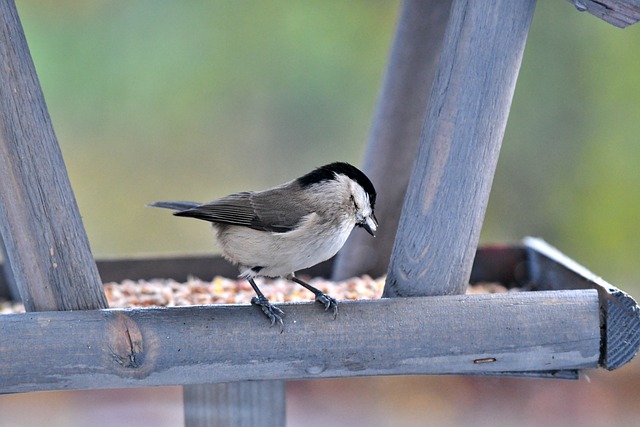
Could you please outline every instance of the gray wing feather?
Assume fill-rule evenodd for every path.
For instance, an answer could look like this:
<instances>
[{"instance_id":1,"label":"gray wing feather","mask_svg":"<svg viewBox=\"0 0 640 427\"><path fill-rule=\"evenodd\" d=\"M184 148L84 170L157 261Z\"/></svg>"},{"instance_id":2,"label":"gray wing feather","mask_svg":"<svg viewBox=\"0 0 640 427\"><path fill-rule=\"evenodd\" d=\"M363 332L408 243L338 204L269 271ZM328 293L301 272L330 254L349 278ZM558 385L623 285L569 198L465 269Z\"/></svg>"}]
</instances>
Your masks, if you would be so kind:
<instances>
[{"instance_id":1,"label":"gray wing feather","mask_svg":"<svg viewBox=\"0 0 640 427\"><path fill-rule=\"evenodd\" d=\"M282 187L258 192L248 192L236 193L187 210L176 212L176 216L192 217L216 223L243 226L262 231L285 232L293 230L303 217L311 212L301 207L291 191L283 191Z\"/></svg>"},{"instance_id":2,"label":"gray wing feather","mask_svg":"<svg viewBox=\"0 0 640 427\"><path fill-rule=\"evenodd\" d=\"M311 209L307 208L305 203L300 199L300 194L297 188L283 186L260 192L253 193L252 202L256 216L256 224L270 231L284 232L293 230L305 216L313 212Z\"/></svg>"},{"instance_id":3,"label":"gray wing feather","mask_svg":"<svg viewBox=\"0 0 640 427\"><path fill-rule=\"evenodd\" d=\"M160 202L156 202L148 205L150 207L155 207L169 209L179 211L194 208L200 205L200 203L193 202L177 201L164 201Z\"/></svg>"}]
</instances>

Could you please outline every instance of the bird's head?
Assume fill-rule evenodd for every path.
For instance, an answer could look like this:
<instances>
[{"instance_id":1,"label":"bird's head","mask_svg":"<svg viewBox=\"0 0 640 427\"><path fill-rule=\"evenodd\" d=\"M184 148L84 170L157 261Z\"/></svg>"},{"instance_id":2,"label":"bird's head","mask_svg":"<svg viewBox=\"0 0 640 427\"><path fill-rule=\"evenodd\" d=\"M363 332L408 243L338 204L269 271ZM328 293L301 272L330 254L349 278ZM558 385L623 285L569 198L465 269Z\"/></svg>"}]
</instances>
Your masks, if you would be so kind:
<instances>
[{"instance_id":1,"label":"bird's head","mask_svg":"<svg viewBox=\"0 0 640 427\"><path fill-rule=\"evenodd\" d=\"M378 226L377 220L374 214L374 208L376 200L376 192L374 186L366 175L355 167L347 163L341 162L336 162L318 168L302 177L298 178L298 183L304 188L308 188L315 184L326 182L336 182L340 191L335 193L335 197L343 200L334 200L338 203L351 214L355 217L355 225L363 228L374 237Z\"/></svg>"}]
</instances>

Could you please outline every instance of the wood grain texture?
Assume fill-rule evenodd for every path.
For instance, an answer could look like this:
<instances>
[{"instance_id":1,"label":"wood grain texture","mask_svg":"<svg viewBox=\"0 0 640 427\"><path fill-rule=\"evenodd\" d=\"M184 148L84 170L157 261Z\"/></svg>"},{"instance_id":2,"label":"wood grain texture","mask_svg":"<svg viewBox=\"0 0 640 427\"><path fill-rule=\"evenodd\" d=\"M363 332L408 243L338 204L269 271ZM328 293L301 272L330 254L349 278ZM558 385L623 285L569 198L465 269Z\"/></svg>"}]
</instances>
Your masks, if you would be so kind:
<instances>
[{"instance_id":1,"label":"wood grain texture","mask_svg":"<svg viewBox=\"0 0 640 427\"><path fill-rule=\"evenodd\" d=\"M98 274L52 126L14 3L9 0L0 2L0 108L0 230L15 283L27 310L61 310L103 308L107 305Z\"/></svg>"},{"instance_id":2,"label":"wood grain texture","mask_svg":"<svg viewBox=\"0 0 640 427\"><path fill-rule=\"evenodd\" d=\"M42 390L180 385L255 380L276 380L385 375L437 374L467 374L569 370L597 367L600 356L600 312L596 290L404 298L341 302L339 316L334 320L314 303L280 304L286 313L284 334L269 326L259 308L246 305L124 310L101 310L15 314L0 317L0 392L22 392Z\"/></svg>"},{"instance_id":3,"label":"wood grain texture","mask_svg":"<svg viewBox=\"0 0 640 427\"><path fill-rule=\"evenodd\" d=\"M185 427L285 427L285 381L272 380L274 381L248 381L233 383L225 383L206 385L189 385L184 387Z\"/></svg>"},{"instance_id":4,"label":"wood grain texture","mask_svg":"<svg viewBox=\"0 0 640 427\"><path fill-rule=\"evenodd\" d=\"M374 184L379 195L375 212L380 226L374 239L366 233L354 232L338 254L333 275L335 281L365 274L378 278L386 273L388 267L407 187L419 144L420 134L437 65L451 5L451 0L404 0L397 25L394 39L367 145L363 166L363 170Z\"/></svg>"},{"instance_id":5,"label":"wood grain texture","mask_svg":"<svg viewBox=\"0 0 640 427\"><path fill-rule=\"evenodd\" d=\"M431 94L415 167L411 176L389 268L385 296L447 295L465 292L469 278L516 82L530 23L534 12L535 0L501 0L488 3L466 0L454 0L435 81Z\"/></svg>"},{"instance_id":6,"label":"wood grain texture","mask_svg":"<svg viewBox=\"0 0 640 427\"><path fill-rule=\"evenodd\" d=\"M601 361L602 366L610 371L618 368L632 360L637 354L640 347L640 308L637 303L630 295L619 289L608 289L611 296L600 300L605 308L606 330L604 343L605 347Z\"/></svg>"},{"instance_id":7,"label":"wood grain texture","mask_svg":"<svg viewBox=\"0 0 640 427\"><path fill-rule=\"evenodd\" d=\"M624 28L637 22L640 18L640 0L567 0L575 6L578 11L583 12L587 12L607 22L620 28Z\"/></svg>"}]
</instances>

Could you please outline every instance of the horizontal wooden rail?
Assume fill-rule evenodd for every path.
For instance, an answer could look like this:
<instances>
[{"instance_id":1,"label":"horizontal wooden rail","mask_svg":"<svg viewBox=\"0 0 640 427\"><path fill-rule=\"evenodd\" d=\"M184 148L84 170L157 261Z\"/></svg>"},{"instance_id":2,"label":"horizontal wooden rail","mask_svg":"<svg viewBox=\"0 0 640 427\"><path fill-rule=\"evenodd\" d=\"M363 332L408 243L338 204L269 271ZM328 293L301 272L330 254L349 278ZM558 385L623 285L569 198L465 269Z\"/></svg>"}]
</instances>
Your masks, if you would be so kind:
<instances>
[{"instance_id":1,"label":"horizontal wooden rail","mask_svg":"<svg viewBox=\"0 0 640 427\"><path fill-rule=\"evenodd\" d=\"M640 312L633 298L593 274L541 240L528 238L522 246L487 246L477 251L471 282L492 282L533 291L496 295L420 298L371 301L342 302L339 318L332 322L315 303L287 305L286 333L265 326L265 320L253 306L231 306L95 311L63 313L35 313L0 316L0 392L79 388L114 387L280 378L304 378L421 373L430 374L501 375L565 378L578 378L578 369L598 366L612 370L632 360L640 345ZM166 277L182 280L193 274L208 278L215 272L235 274L235 270L218 257L187 257L98 261L98 267L105 280ZM580 358L566 358L571 344L551 348L554 337L561 341L573 337L591 337L589 353L577 348ZM330 261L305 273L325 276L330 270ZM561 313L565 306L577 304L581 305L579 312ZM599 295L599 308L595 305L594 292Z\"/></svg>"},{"instance_id":2,"label":"horizontal wooden rail","mask_svg":"<svg viewBox=\"0 0 640 427\"><path fill-rule=\"evenodd\" d=\"M601 343L598 293L594 290L581 290L383 299L342 302L336 321L315 303L286 304L285 332L269 327L260 310L246 305L144 309L25 313L0 316L0 392L22 392L65 389L109 388L207 383L259 380L418 374L479 374L513 372L525 375L538 371L552 373L599 366Z\"/></svg>"}]
</instances>

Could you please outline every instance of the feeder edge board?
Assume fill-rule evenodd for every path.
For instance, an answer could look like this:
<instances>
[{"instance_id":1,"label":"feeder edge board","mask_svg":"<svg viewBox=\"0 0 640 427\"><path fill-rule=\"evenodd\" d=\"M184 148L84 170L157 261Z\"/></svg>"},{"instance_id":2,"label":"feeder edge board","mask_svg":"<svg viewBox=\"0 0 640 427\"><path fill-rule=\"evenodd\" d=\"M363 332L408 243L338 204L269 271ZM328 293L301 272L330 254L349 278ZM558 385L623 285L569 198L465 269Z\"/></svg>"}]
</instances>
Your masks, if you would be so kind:
<instances>
[{"instance_id":1,"label":"feeder edge board","mask_svg":"<svg viewBox=\"0 0 640 427\"><path fill-rule=\"evenodd\" d=\"M602 317L602 335L601 366L609 370L613 370L627 363L637 354L640 347L640 308L635 300L628 294L605 281L542 240L537 238L528 237L524 239L524 245L528 252L528 258L530 280L543 290L560 289L594 289L598 292Z\"/></svg>"},{"instance_id":2,"label":"feeder edge board","mask_svg":"<svg viewBox=\"0 0 640 427\"><path fill-rule=\"evenodd\" d=\"M303 379L389 375L503 375L507 372L528 377L541 370L542 376L569 377L568 371L599 367L600 356L600 312L597 292L593 290L560 291L381 299L340 302L340 310L336 321L316 303L277 304L286 312L284 334L276 327L270 328L260 309L247 305L98 310L9 314L0 317L0 393L71 389L113 388L197 384L254 380Z\"/></svg>"},{"instance_id":3,"label":"feeder edge board","mask_svg":"<svg viewBox=\"0 0 640 427\"><path fill-rule=\"evenodd\" d=\"M640 0L567 0L575 6L578 11L583 12L587 12L611 24L620 28L624 28L637 22L640 18Z\"/></svg>"}]
</instances>

